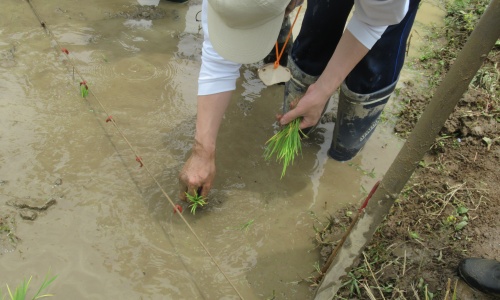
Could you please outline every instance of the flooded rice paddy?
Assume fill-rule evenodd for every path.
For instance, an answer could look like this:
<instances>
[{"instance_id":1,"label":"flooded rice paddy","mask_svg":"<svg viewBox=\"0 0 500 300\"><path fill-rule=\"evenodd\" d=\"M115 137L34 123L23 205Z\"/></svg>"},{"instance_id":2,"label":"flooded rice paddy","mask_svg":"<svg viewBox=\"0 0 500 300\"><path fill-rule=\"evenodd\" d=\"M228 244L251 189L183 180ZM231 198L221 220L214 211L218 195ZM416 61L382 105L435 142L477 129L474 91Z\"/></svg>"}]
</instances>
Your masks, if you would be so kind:
<instances>
[{"instance_id":1,"label":"flooded rice paddy","mask_svg":"<svg viewBox=\"0 0 500 300\"><path fill-rule=\"evenodd\" d=\"M36 15L27 1L3 0L0 15L0 217L10 222L11 238L0 242L0 283L15 286L31 275L36 288L48 271L59 276L49 289L59 299L239 299L236 293L173 209L155 181L177 204L178 186L177 175L188 156L193 139L196 115L196 95L202 38L196 18L201 8L200 0L181 4L164 1L95 1L77 2L32 0ZM304 279L315 273L313 266L319 259L313 240L315 219L325 221L328 214L348 204L358 204L388 168L403 143L392 132L390 124L382 124L362 152L351 163L339 163L327 158L334 123L322 124L319 133L304 143L303 155L280 181L281 165L263 160L264 144L275 131L274 116L281 108L283 86L265 87L256 76L257 64L245 66L219 134L217 158L218 175L207 206L191 216L185 206L183 215L245 299L310 299L313 293ZM19 201L47 201L53 199L57 202L44 210L36 210L36 220L24 220L19 213L21 209L10 204ZM112 123L105 121L109 114L151 171L153 178L135 161L135 154ZM92 93L84 100L80 94L80 84L85 79ZM424 7L419 17L431 16ZM37 15L50 31L44 31Z\"/></svg>"}]
</instances>

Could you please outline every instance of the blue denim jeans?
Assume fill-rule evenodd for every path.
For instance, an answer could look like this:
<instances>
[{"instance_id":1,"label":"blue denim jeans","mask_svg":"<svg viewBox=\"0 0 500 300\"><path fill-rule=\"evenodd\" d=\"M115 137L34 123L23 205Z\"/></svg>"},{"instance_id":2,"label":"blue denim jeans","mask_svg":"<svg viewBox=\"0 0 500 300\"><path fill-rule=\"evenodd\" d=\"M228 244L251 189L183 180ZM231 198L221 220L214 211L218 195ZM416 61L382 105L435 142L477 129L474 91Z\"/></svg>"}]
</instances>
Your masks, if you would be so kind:
<instances>
[{"instance_id":1,"label":"blue denim jeans","mask_svg":"<svg viewBox=\"0 0 500 300\"><path fill-rule=\"evenodd\" d=\"M331 57L342 35L349 14L354 4L353 0L309 0L300 32L293 44L291 56L294 61L303 72L316 77L322 73ZM380 38L368 53L349 74L345 81L349 90L361 94L369 94L380 90L396 82L404 62L406 49L406 44L419 4L421 0L410 0L409 10L403 20L398 24L389 26Z\"/></svg>"}]
</instances>

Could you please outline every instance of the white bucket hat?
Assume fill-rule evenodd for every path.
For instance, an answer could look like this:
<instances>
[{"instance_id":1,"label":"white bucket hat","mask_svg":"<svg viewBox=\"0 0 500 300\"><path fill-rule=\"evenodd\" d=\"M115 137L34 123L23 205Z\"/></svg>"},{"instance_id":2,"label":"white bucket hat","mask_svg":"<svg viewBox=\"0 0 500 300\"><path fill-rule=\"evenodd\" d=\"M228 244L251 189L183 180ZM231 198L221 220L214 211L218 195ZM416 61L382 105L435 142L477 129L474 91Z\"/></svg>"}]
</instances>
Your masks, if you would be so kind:
<instances>
[{"instance_id":1,"label":"white bucket hat","mask_svg":"<svg viewBox=\"0 0 500 300\"><path fill-rule=\"evenodd\" d=\"M232 61L239 63L254 63L264 58L271 50L275 44L277 38L283 21L286 8L291 0L208 0L208 24L209 36L213 46L217 53L226 59Z\"/></svg>"}]
</instances>

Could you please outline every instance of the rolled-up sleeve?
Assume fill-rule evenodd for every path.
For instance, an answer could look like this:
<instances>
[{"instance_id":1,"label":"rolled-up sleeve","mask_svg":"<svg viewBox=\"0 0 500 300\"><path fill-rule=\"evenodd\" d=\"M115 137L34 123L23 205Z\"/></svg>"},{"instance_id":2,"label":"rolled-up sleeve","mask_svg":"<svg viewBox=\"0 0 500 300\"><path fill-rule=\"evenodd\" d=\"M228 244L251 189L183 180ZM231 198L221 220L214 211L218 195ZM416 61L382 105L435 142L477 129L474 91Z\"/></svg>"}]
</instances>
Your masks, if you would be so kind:
<instances>
[{"instance_id":1,"label":"rolled-up sleeve","mask_svg":"<svg viewBox=\"0 0 500 300\"><path fill-rule=\"evenodd\" d=\"M208 95L227 91L236 90L236 81L240 75L239 71L241 64L229 61L223 58L216 52L211 43L208 34L206 9L207 1L204 0L202 6L202 24L204 35L204 40L202 50L202 63L198 79L198 95Z\"/></svg>"},{"instance_id":2,"label":"rolled-up sleeve","mask_svg":"<svg viewBox=\"0 0 500 300\"><path fill-rule=\"evenodd\" d=\"M371 49L381 36L389 25L398 24L404 17L408 10L409 0L355 0L355 7L353 15L346 28L368 49Z\"/></svg>"}]
</instances>

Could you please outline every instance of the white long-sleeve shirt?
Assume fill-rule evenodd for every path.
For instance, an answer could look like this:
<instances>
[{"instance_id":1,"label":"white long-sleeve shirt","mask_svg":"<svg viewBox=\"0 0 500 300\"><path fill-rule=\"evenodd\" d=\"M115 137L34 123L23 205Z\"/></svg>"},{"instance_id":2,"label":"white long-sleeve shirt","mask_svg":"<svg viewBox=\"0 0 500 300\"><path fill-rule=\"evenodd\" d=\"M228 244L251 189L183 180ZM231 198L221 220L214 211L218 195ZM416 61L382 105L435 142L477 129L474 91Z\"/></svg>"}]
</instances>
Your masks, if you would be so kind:
<instances>
[{"instance_id":1,"label":"white long-sleeve shirt","mask_svg":"<svg viewBox=\"0 0 500 300\"><path fill-rule=\"evenodd\" d=\"M354 0L355 3L353 15L346 28L367 48L371 49L378 40L389 25L396 24L402 20L408 11L409 0ZM241 64L229 61L221 57L214 49L210 41L207 22L207 0L203 0L202 7L202 25L204 36L204 40L202 50L202 62L198 82L198 95L208 95L228 91L235 90L236 86L236 81L240 74L239 71Z\"/></svg>"}]
</instances>

